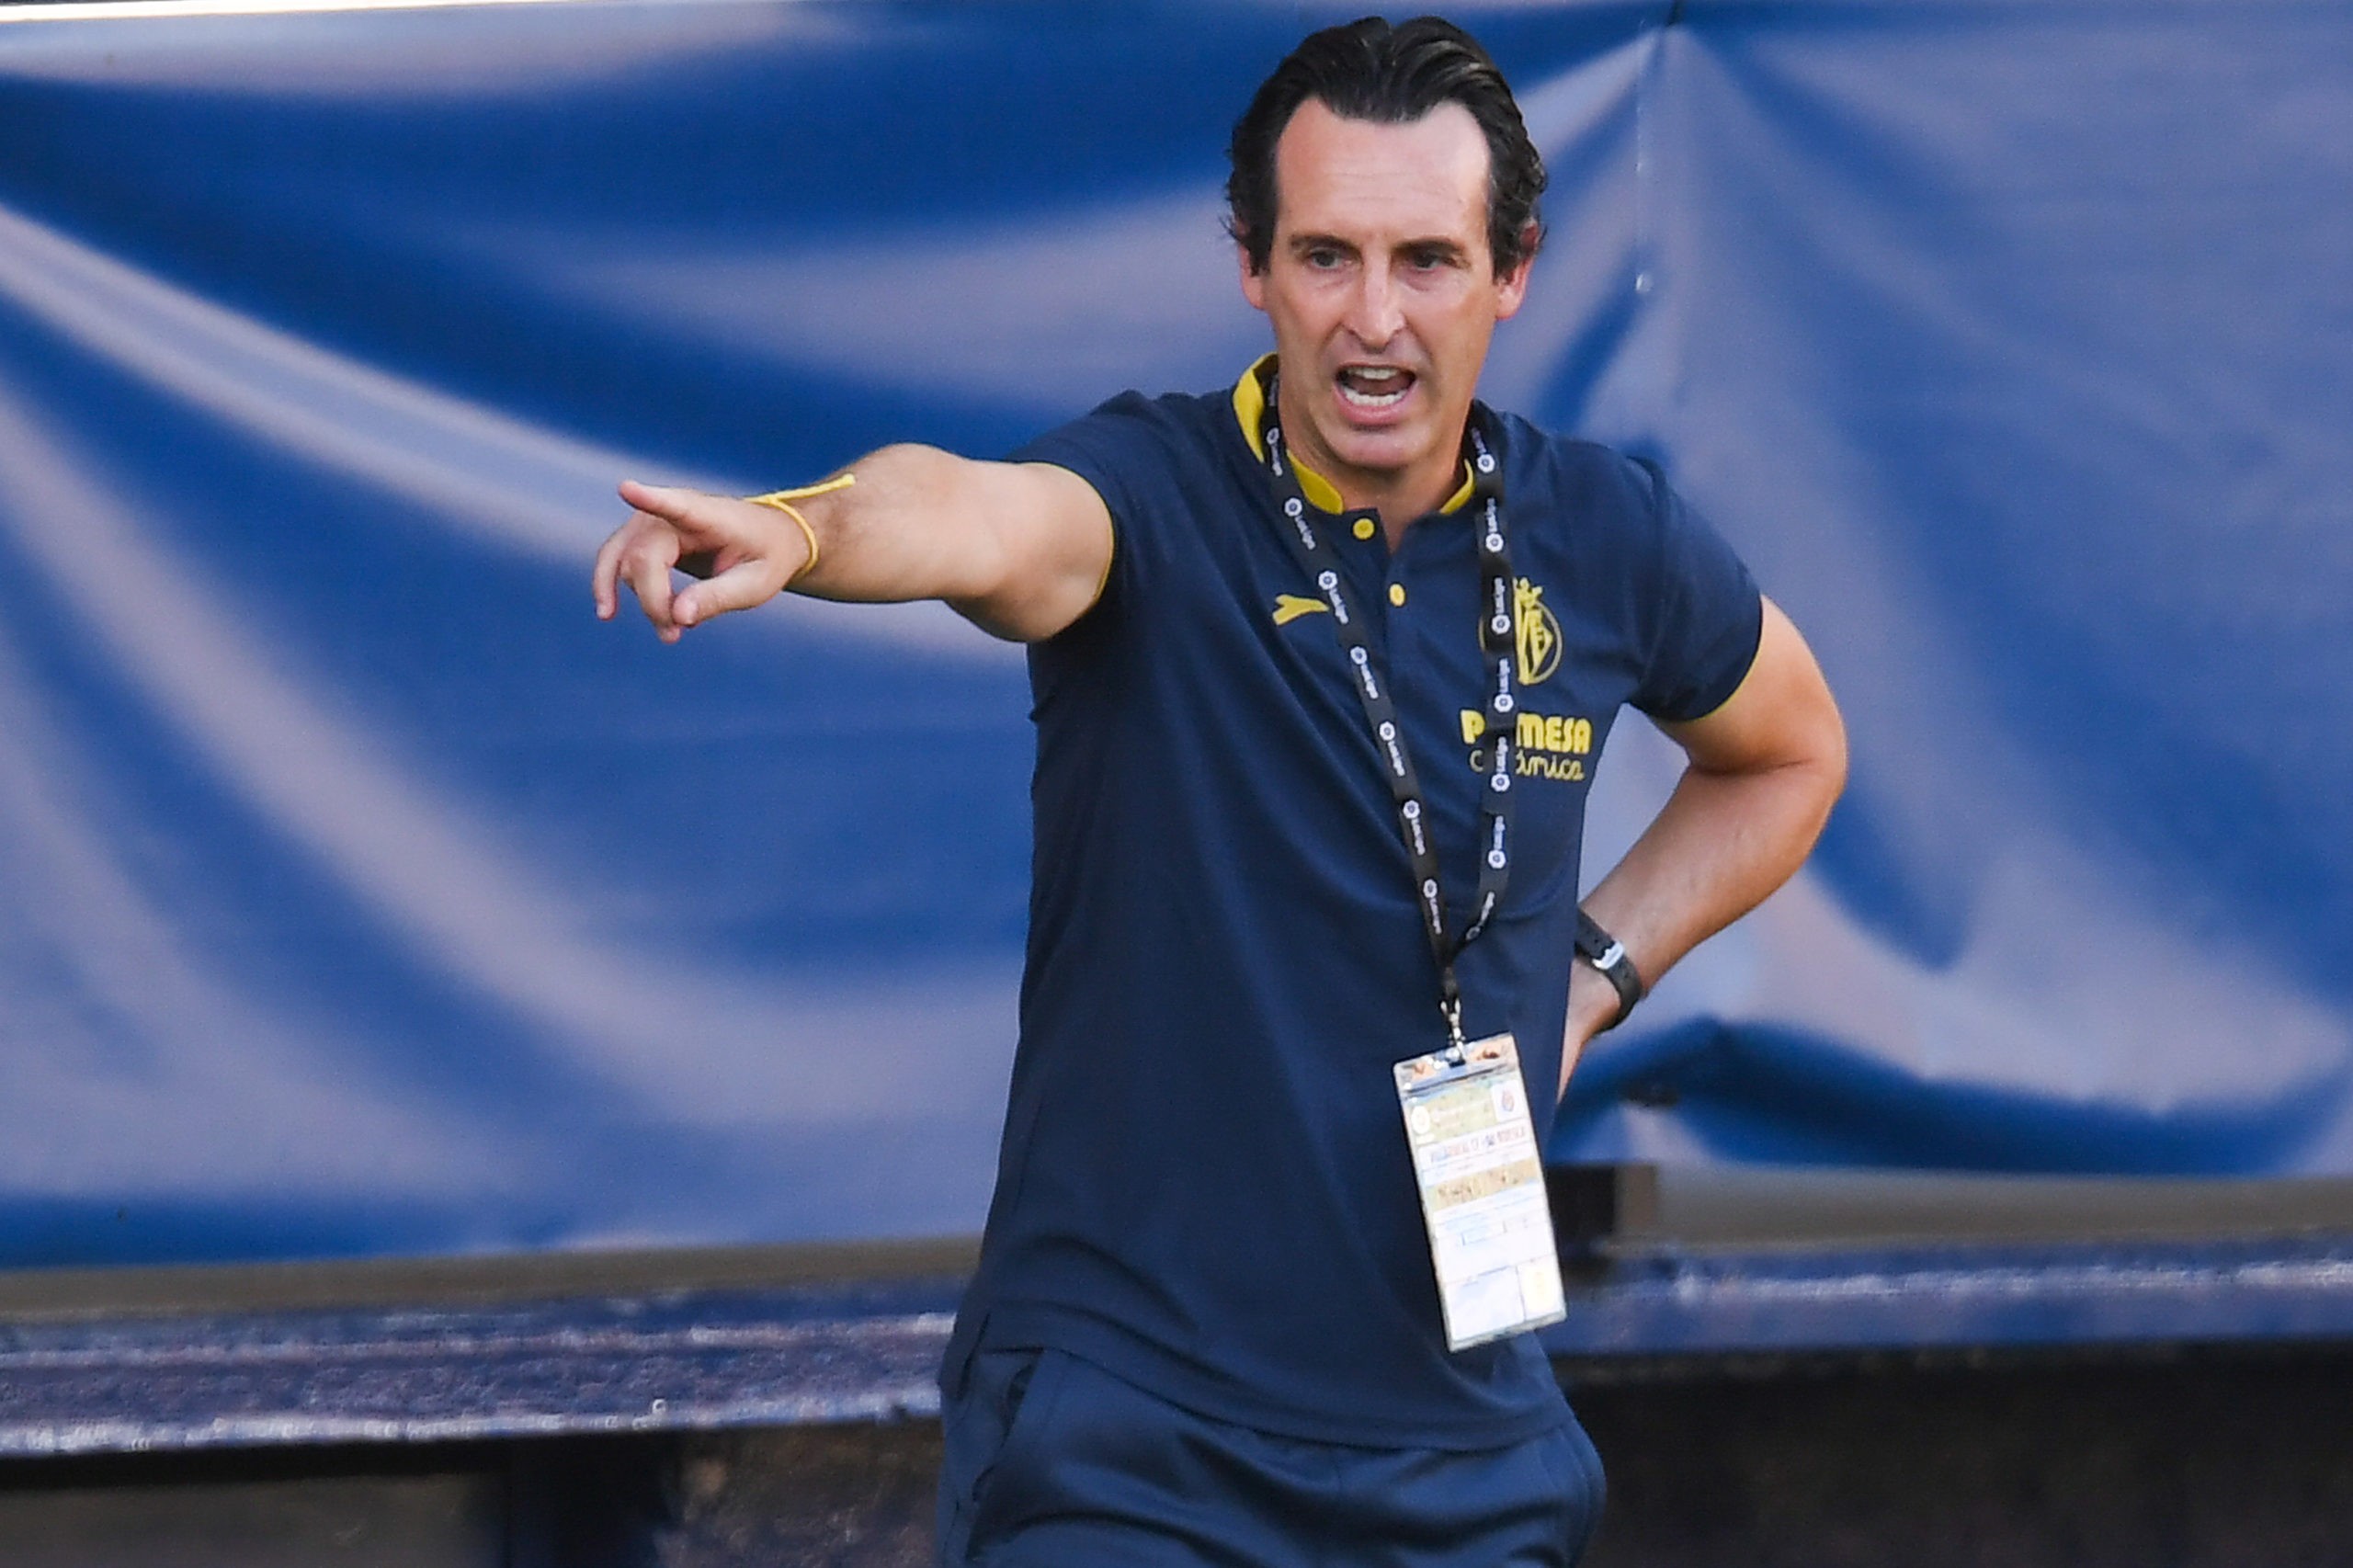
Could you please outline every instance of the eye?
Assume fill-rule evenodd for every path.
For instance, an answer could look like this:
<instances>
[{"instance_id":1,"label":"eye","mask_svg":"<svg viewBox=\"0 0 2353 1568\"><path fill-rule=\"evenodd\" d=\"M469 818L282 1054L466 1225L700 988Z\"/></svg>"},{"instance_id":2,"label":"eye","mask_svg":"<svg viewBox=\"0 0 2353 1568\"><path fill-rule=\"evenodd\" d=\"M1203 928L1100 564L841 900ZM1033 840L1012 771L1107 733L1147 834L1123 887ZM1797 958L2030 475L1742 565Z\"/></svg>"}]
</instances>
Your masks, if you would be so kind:
<instances>
[{"instance_id":1,"label":"eye","mask_svg":"<svg viewBox=\"0 0 2353 1568\"><path fill-rule=\"evenodd\" d=\"M1327 270L1336 268L1343 265L1346 258L1343 253L1335 247L1318 246L1305 250L1303 256L1306 265L1312 269Z\"/></svg>"}]
</instances>

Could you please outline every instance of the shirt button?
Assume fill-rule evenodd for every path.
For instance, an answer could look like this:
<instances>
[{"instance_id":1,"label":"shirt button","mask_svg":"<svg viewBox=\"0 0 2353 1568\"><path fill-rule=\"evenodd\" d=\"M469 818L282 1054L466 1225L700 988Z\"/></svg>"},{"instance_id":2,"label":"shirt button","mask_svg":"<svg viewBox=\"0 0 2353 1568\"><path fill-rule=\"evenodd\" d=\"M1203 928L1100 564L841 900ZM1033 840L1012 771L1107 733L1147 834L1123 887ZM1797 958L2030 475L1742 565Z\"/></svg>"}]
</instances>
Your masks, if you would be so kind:
<instances>
[{"instance_id":1,"label":"shirt button","mask_svg":"<svg viewBox=\"0 0 2353 1568\"><path fill-rule=\"evenodd\" d=\"M1402 584L1393 583L1389 585L1388 593L1392 606L1402 607L1406 603L1406 590Z\"/></svg>"},{"instance_id":2,"label":"shirt button","mask_svg":"<svg viewBox=\"0 0 2353 1568\"><path fill-rule=\"evenodd\" d=\"M1369 540L1373 538L1377 527L1371 518L1359 517L1355 522L1353 530L1356 538L1361 540Z\"/></svg>"}]
</instances>

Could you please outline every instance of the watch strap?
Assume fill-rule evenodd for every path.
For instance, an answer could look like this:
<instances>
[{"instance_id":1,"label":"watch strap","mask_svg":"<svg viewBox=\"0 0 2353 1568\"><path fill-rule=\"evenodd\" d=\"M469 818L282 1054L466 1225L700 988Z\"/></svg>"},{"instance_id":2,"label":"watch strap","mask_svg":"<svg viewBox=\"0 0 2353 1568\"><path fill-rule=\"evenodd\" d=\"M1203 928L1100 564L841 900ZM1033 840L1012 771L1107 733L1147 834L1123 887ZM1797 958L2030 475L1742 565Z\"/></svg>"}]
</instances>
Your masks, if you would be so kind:
<instances>
[{"instance_id":1,"label":"watch strap","mask_svg":"<svg viewBox=\"0 0 2353 1568\"><path fill-rule=\"evenodd\" d=\"M1580 907L1574 951L1586 960L1610 983L1618 995L1620 1004L1617 1012L1604 1029L1613 1028L1624 1021L1645 993L1644 982L1622 946Z\"/></svg>"}]
</instances>

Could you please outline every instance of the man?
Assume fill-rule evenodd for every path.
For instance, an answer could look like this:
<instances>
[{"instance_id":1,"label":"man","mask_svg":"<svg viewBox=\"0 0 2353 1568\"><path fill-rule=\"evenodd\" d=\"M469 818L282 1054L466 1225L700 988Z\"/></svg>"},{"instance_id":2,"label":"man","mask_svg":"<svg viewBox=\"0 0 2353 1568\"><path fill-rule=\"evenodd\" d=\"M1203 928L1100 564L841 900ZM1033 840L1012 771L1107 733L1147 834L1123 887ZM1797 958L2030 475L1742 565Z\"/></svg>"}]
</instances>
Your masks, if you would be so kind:
<instances>
[{"instance_id":1,"label":"man","mask_svg":"<svg viewBox=\"0 0 2353 1568\"><path fill-rule=\"evenodd\" d=\"M1725 547L1644 467L1473 405L1491 333L1520 307L1538 241L1541 165L1493 62L1459 29L1429 18L1319 32L1277 69L1235 130L1230 198L1244 292L1272 324L1276 353L1211 397L1120 397L1002 464L894 446L825 486L752 502L624 484L636 513L598 555L596 602L608 618L625 582L664 640L784 589L859 601L940 597L994 633L1029 642L1038 728L1035 883L1018 1055L984 1251L946 1362L941 1558L1002 1563L1569 1563L1582 1550L1600 1505L1599 1466L1529 1333L1468 1343L1440 1287L1401 1108L1402 1062L1461 1067L1466 1042L1509 1033L1542 1125L1581 1049L1688 949L1779 886L1808 851L1844 779L1844 732L1811 653ZM1624 703L1648 711L1689 755L1689 769L1652 826L1578 912L1576 858L1591 763ZM690 561L709 580L674 592L672 569Z\"/></svg>"}]
</instances>

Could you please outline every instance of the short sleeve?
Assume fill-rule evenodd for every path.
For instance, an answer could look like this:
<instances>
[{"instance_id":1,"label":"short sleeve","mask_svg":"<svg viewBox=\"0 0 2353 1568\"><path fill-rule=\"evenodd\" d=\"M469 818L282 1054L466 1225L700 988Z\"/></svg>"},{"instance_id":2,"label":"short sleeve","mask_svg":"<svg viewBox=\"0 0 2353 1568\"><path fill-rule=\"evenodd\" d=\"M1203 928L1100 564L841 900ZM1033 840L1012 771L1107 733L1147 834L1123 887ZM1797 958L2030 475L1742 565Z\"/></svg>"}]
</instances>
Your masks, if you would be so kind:
<instances>
[{"instance_id":1,"label":"short sleeve","mask_svg":"<svg viewBox=\"0 0 2353 1568\"><path fill-rule=\"evenodd\" d=\"M1102 599L1131 595L1144 554L1140 535L1151 514L1142 492L1152 488L1154 475L1166 473L1171 466L1167 412L1154 400L1131 391L1108 401L1086 415L1037 437L1009 456L1008 462L1050 464L1074 473L1093 487L1111 515L1114 537L1113 556Z\"/></svg>"},{"instance_id":2,"label":"short sleeve","mask_svg":"<svg viewBox=\"0 0 2353 1568\"><path fill-rule=\"evenodd\" d=\"M1722 537L1677 496L1655 464L1633 459L1646 473L1653 500L1655 550L1651 555L1654 578L1645 597L1656 611L1645 642L1643 678L1631 699L1633 706L1654 719L1673 722L1705 717L1731 698L1752 666L1761 636L1762 599L1754 576Z\"/></svg>"}]
</instances>

